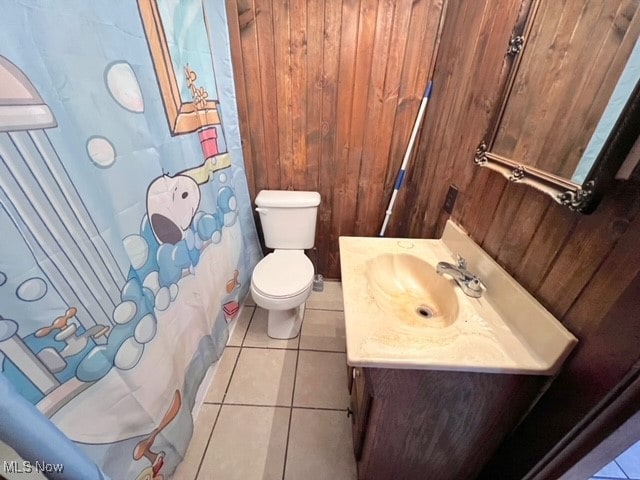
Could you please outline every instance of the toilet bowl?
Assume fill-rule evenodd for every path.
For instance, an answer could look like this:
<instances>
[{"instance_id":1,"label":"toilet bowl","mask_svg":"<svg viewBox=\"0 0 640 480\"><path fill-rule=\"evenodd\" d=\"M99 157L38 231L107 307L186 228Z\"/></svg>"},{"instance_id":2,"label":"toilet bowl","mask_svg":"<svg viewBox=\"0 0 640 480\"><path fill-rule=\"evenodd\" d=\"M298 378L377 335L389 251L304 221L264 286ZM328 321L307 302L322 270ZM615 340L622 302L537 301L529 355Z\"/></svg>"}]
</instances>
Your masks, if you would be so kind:
<instances>
[{"instance_id":1,"label":"toilet bowl","mask_svg":"<svg viewBox=\"0 0 640 480\"><path fill-rule=\"evenodd\" d=\"M275 250L256 265L252 275L251 292L256 304L269 311L267 332L270 337L280 339L294 338L300 331L306 301L312 289L314 270L312 263L305 255L303 251L314 247L317 213L321 198L318 192L285 190L262 190L257 195L255 201L261 224L266 247Z\"/></svg>"},{"instance_id":2,"label":"toilet bowl","mask_svg":"<svg viewBox=\"0 0 640 480\"><path fill-rule=\"evenodd\" d=\"M267 330L269 337L280 339L294 338L299 334L304 313L305 303L311 292L313 283L314 269L310 259L305 255L303 250L275 250L258 263L253 272L251 280L251 294L256 304L269 311Z\"/></svg>"}]
</instances>

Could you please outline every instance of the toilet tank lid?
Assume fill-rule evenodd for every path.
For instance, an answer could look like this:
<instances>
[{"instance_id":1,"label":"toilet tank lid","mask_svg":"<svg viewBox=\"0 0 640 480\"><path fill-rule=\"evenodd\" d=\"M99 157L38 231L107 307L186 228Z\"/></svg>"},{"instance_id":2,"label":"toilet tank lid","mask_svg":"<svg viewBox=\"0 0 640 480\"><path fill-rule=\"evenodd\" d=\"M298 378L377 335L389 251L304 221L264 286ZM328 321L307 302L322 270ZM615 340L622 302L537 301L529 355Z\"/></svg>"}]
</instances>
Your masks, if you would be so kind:
<instances>
[{"instance_id":1,"label":"toilet tank lid","mask_svg":"<svg viewBox=\"0 0 640 480\"><path fill-rule=\"evenodd\" d=\"M321 198L319 192L305 191L275 190L261 190L256 197L255 202L258 207L274 207L289 208L314 207L319 205Z\"/></svg>"}]
</instances>

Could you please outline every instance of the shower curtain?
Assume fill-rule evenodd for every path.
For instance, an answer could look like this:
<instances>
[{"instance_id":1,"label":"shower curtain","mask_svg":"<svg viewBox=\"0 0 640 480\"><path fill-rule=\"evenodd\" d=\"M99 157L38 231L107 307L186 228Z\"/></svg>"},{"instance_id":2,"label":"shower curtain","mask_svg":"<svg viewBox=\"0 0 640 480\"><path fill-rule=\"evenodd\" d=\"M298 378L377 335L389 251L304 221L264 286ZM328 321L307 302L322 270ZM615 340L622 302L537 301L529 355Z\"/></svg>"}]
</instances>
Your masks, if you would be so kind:
<instances>
[{"instance_id":1,"label":"shower curtain","mask_svg":"<svg viewBox=\"0 0 640 480\"><path fill-rule=\"evenodd\" d=\"M220 357L249 285L250 274L261 255L254 224L242 157L224 4L214 0L63 1L13 0L3 2L0 29L0 439L16 449L27 463L0 464L0 475L39 469L51 478L94 479L169 479L183 457L192 434L195 396L209 366Z\"/></svg>"}]
</instances>

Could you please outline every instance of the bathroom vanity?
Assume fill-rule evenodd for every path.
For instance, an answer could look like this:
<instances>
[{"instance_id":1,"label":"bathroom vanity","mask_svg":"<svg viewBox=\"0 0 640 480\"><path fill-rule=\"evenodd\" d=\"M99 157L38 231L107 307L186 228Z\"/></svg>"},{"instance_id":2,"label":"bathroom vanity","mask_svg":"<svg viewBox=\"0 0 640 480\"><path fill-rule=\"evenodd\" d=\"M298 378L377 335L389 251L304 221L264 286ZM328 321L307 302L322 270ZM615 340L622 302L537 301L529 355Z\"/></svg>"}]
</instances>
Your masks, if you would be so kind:
<instances>
[{"instance_id":1,"label":"bathroom vanity","mask_svg":"<svg viewBox=\"0 0 640 480\"><path fill-rule=\"evenodd\" d=\"M376 368L349 367L351 378L350 384L351 404L349 413L352 419L354 453L358 466L358 479L363 480L401 479L414 480L427 478L457 480L474 479L502 440L515 425L546 377L517 375Z\"/></svg>"},{"instance_id":2,"label":"bathroom vanity","mask_svg":"<svg viewBox=\"0 0 640 480\"><path fill-rule=\"evenodd\" d=\"M359 479L473 479L524 414L548 378L556 373L577 342L576 338L514 280L455 224L448 221L442 240L340 237L340 246L348 364L354 451L357 460ZM453 279L437 274L436 267L442 260L453 264L455 255L466 258L468 267L483 283L483 293L478 299L468 296Z\"/></svg>"}]
</instances>

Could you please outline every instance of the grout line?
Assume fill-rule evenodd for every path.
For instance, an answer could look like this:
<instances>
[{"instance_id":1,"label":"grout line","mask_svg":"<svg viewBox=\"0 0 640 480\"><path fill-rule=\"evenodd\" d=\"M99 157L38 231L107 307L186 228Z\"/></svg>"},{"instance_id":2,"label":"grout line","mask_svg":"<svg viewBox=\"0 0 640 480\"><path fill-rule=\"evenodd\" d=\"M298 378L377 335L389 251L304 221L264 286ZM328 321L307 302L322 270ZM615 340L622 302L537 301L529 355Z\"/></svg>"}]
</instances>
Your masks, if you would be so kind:
<instances>
[{"instance_id":1,"label":"grout line","mask_svg":"<svg viewBox=\"0 0 640 480\"><path fill-rule=\"evenodd\" d=\"M336 309L328 308L324 308L312 307L306 306L306 309L311 310L321 311L336 312L344 312L344 308Z\"/></svg>"},{"instance_id":2,"label":"grout line","mask_svg":"<svg viewBox=\"0 0 640 480\"><path fill-rule=\"evenodd\" d=\"M229 346L233 348L238 348L238 353L235 360L233 367L226 386L222 396L222 402L224 402L227 394L237 366L239 361L240 356L242 352L242 345L238 346ZM245 337L253 320L255 313L255 309L251 316L248 324L247 329L245 332ZM242 343L245 341L243 336ZM208 401L203 403L209 403Z\"/></svg>"},{"instance_id":3,"label":"grout line","mask_svg":"<svg viewBox=\"0 0 640 480\"><path fill-rule=\"evenodd\" d=\"M299 362L299 357L300 351L298 347L296 354L296 361L294 373L294 378L292 391L288 425L287 435L285 448L284 463L283 467L282 480L285 480L287 461L288 449L289 445L291 428L293 408L297 375L297 371ZM299 348L299 341L298 346ZM304 322L304 316L303 319Z\"/></svg>"},{"instance_id":4,"label":"grout line","mask_svg":"<svg viewBox=\"0 0 640 480\"><path fill-rule=\"evenodd\" d=\"M268 346L261 346L247 345L243 345L242 348L253 349L275 350L289 350L294 351L298 349L297 347L290 347Z\"/></svg>"},{"instance_id":5,"label":"grout line","mask_svg":"<svg viewBox=\"0 0 640 480\"><path fill-rule=\"evenodd\" d=\"M331 350L326 350L307 348L301 348L299 349L300 351L313 352L325 353L336 354L346 354L346 350L341 351Z\"/></svg>"},{"instance_id":6,"label":"grout line","mask_svg":"<svg viewBox=\"0 0 640 480\"><path fill-rule=\"evenodd\" d=\"M289 409L293 407L285 405L267 405L261 404L239 403L233 403L223 402L225 403L217 402L205 402L203 403L209 405L232 406L253 407L276 408L284 408Z\"/></svg>"},{"instance_id":7,"label":"grout line","mask_svg":"<svg viewBox=\"0 0 640 480\"><path fill-rule=\"evenodd\" d=\"M257 308L256 307L252 307L244 306L247 308L253 308L253 311L249 319L248 323L247 328L244 333L242 338L239 340L239 344L237 345L232 345L228 343L225 347L241 347L243 343L249 329L249 327L252 321L255 314ZM237 323L233 331L235 331L238 327ZM232 340L230 336L228 341ZM236 320L237 321L239 320L239 316Z\"/></svg>"},{"instance_id":8,"label":"grout line","mask_svg":"<svg viewBox=\"0 0 640 480\"><path fill-rule=\"evenodd\" d=\"M202 404L208 404L219 405L218 411L215 419L204 450L194 477L197 480L205 457L209 447L218 420L222 410L223 405L222 403L208 402L205 400ZM225 346L225 351L227 347L238 348L238 354L236 357L232 371L230 375L224 392L222 398L223 403L226 396L242 351L242 344L255 314L256 308L254 308L244 335L240 346L228 345Z\"/></svg>"},{"instance_id":9,"label":"grout line","mask_svg":"<svg viewBox=\"0 0 640 480\"><path fill-rule=\"evenodd\" d=\"M194 480L197 480L205 457L209 447L215 428L222 409L222 404L217 412L215 420L214 420L212 428L204 450L194 477ZM203 402L206 403L208 402Z\"/></svg>"},{"instance_id":10,"label":"grout line","mask_svg":"<svg viewBox=\"0 0 640 480\"><path fill-rule=\"evenodd\" d=\"M292 409L314 410L323 411L332 411L343 412L347 412L347 408L340 408L320 407L298 406L293 406Z\"/></svg>"},{"instance_id":11,"label":"grout line","mask_svg":"<svg viewBox=\"0 0 640 480\"><path fill-rule=\"evenodd\" d=\"M257 306L256 308L255 306L253 312L251 316L243 337L240 343L240 347L242 347L243 346L247 335L252 323L257 310Z\"/></svg>"},{"instance_id":12,"label":"grout line","mask_svg":"<svg viewBox=\"0 0 640 480\"><path fill-rule=\"evenodd\" d=\"M217 405L221 406L225 405L230 406L256 407L273 408L278 408L301 409L308 410L331 411L346 412L347 408L320 407L300 406L274 405L255 404L239 403L232 403L210 402L206 401L202 404L213 405Z\"/></svg>"},{"instance_id":13,"label":"grout line","mask_svg":"<svg viewBox=\"0 0 640 480\"><path fill-rule=\"evenodd\" d=\"M257 346L249 346L243 345L242 348L251 349L276 350L299 351L317 352L322 353L326 353L345 354L347 351L325 350L308 348L304 348L296 347L298 348L290 347L289 348L283 347ZM241 348L236 346L229 346L230 347Z\"/></svg>"},{"instance_id":14,"label":"grout line","mask_svg":"<svg viewBox=\"0 0 640 480\"><path fill-rule=\"evenodd\" d=\"M255 306L250 318L246 329L239 345L226 345L228 346L239 349L221 401L222 402L210 402L205 400L202 404L215 405L220 405L196 472L195 478L197 479L213 436L217 423L222 411L223 406L227 405L251 407L278 408L289 408L289 415L282 478L284 480L286 472L288 450L290 438L293 409L345 412L347 408L336 408L293 406L294 400L298 366L299 362L300 351L305 351L325 353L344 354L347 352L341 351L331 351L300 348L301 332L298 338L297 346L290 348L274 347L246 346L244 344L258 307ZM267 405L236 403L226 403L226 397L238 364L243 348L252 349L275 350L296 350L296 362L294 370L294 379L290 405ZM340 310L313 308L307 308L310 310L314 310L338 312L344 311Z\"/></svg>"},{"instance_id":15,"label":"grout line","mask_svg":"<svg viewBox=\"0 0 640 480\"><path fill-rule=\"evenodd\" d=\"M226 386L222 396L222 403L225 400L234 374L239 361L240 356L242 351L242 347L239 347L239 349L230 375ZM238 348L238 347L234 347L234 348Z\"/></svg>"}]
</instances>

